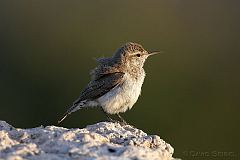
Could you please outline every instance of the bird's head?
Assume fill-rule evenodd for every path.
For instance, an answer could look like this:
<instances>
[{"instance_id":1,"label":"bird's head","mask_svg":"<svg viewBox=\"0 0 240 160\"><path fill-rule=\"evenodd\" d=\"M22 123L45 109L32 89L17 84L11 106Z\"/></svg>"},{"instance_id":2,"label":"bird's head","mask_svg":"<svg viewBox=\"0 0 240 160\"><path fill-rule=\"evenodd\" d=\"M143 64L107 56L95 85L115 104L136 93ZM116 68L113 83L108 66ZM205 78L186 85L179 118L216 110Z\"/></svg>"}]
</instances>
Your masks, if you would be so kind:
<instances>
[{"instance_id":1,"label":"bird's head","mask_svg":"<svg viewBox=\"0 0 240 160\"><path fill-rule=\"evenodd\" d=\"M112 59L115 61L117 61L126 65L137 67L141 67L142 68L144 64L146 59L150 56L158 53L160 52L154 52L150 53L145 50L142 46L143 45L137 44L139 43L128 42L117 50L117 52L113 55Z\"/></svg>"}]
</instances>

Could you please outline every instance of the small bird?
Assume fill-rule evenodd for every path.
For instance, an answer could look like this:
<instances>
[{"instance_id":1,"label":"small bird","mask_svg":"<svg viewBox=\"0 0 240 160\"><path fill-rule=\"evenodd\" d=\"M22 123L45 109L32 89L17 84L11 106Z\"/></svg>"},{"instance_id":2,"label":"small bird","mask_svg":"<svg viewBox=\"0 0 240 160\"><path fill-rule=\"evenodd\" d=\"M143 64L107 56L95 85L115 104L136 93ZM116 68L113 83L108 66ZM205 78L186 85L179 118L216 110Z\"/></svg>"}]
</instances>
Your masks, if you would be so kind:
<instances>
[{"instance_id":1,"label":"small bird","mask_svg":"<svg viewBox=\"0 0 240 160\"><path fill-rule=\"evenodd\" d=\"M119 113L125 112L129 109L131 109L136 102L141 92L141 88L146 74L143 68L145 61L149 56L154 55L161 52L154 52L148 53L139 43L128 42L117 50L113 56L108 58L101 58L97 59L99 65L95 69L90 72L91 80L84 90L81 92L80 96L67 111L62 118L58 123L61 123L67 116L76 111L83 108L88 107L92 107L99 106L106 115L109 120L115 122L109 115L117 114L124 125L128 123L121 117Z\"/></svg>"}]
</instances>

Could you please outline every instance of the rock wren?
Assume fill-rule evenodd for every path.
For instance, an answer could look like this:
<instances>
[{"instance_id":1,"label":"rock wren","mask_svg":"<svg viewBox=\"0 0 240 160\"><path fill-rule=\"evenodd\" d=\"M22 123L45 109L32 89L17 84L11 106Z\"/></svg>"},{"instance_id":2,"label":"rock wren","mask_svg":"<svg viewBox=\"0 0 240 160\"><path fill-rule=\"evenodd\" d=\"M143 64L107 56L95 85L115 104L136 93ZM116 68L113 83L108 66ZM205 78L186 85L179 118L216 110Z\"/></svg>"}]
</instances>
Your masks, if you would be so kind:
<instances>
[{"instance_id":1,"label":"rock wren","mask_svg":"<svg viewBox=\"0 0 240 160\"><path fill-rule=\"evenodd\" d=\"M95 69L91 71L91 80L85 89L81 92L80 96L67 111L59 122L61 122L69 115L73 112L86 107L92 107L97 106L101 107L104 113L105 113L109 120L113 121L108 114L117 114L121 121L126 124L126 121L121 117L119 113L125 112L129 109L131 109L136 102L141 92L141 88L144 81L145 76L145 72L143 68L146 59L150 56L160 52L156 52L148 53L140 44L129 42L119 48L113 56L109 58L101 58L97 59L99 65Z\"/></svg>"}]
</instances>

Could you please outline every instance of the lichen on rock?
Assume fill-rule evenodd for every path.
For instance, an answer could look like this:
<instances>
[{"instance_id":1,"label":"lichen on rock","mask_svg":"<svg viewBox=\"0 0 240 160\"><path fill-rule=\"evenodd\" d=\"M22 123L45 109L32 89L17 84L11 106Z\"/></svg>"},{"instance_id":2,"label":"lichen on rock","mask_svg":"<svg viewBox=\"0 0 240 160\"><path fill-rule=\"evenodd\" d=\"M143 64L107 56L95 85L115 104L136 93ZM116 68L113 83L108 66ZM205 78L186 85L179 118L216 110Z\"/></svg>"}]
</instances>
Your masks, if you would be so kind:
<instances>
[{"instance_id":1,"label":"lichen on rock","mask_svg":"<svg viewBox=\"0 0 240 160\"><path fill-rule=\"evenodd\" d=\"M61 127L52 126L32 128L30 129L23 129L15 128L3 121L0 121L0 158L12 160L30 159L37 160L43 159L46 160L66 160L70 159L91 160L172 160L173 148L158 136L156 135L148 135L142 131L129 125L122 126L118 123L106 122L102 122L88 126L82 129L68 129Z\"/></svg>"}]
</instances>

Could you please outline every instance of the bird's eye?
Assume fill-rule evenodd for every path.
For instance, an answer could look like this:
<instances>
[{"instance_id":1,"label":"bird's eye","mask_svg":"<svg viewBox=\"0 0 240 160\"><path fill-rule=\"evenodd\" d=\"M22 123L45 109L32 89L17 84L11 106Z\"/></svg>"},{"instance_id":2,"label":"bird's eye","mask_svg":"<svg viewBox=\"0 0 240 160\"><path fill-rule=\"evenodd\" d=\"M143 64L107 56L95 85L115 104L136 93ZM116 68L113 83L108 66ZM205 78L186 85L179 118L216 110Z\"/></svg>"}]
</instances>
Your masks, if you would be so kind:
<instances>
[{"instance_id":1,"label":"bird's eye","mask_svg":"<svg viewBox=\"0 0 240 160\"><path fill-rule=\"evenodd\" d=\"M137 58L138 57L142 56L140 54L136 54Z\"/></svg>"}]
</instances>

